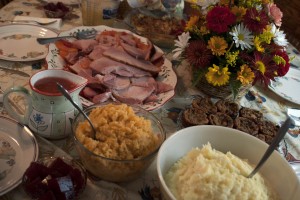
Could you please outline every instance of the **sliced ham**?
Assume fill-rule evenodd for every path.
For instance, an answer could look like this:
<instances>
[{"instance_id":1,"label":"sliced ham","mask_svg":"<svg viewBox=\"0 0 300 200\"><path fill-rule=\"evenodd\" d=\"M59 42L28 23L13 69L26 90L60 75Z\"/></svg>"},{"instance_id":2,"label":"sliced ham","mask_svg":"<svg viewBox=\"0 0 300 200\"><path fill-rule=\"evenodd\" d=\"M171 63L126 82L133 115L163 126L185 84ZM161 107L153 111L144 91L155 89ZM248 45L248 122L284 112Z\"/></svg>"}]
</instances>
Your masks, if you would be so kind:
<instances>
[{"instance_id":1,"label":"sliced ham","mask_svg":"<svg viewBox=\"0 0 300 200\"><path fill-rule=\"evenodd\" d=\"M90 68L92 69L96 72L102 74L108 74L113 73L121 76L132 77L136 77L151 76L151 73L145 71L120 62L115 61L107 57L101 57L101 58L94 61L90 64Z\"/></svg>"},{"instance_id":2,"label":"sliced ham","mask_svg":"<svg viewBox=\"0 0 300 200\"><path fill-rule=\"evenodd\" d=\"M149 61L138 59L135 58L130 55L123 50L122 50L119 48L110 48L103 53L103 55L108 57L114 60L127 64L131 65L138 68L149 72L153 74L156 74L160 72L161 70L161 68L154 65Z\"/></svg>"},{"instance_id":3,"label":"sliced ham","mask_svg":"<svg viewBox=\"0 0 300 200\"><path fill-rule=\"evenodd\" d=\"M65 56L64 54L64 58L67 62L71 64L75 64L77 61L79 57L78 54L78 52L67 52Z\"/></svg>"},{"instance_id":4,"label":"sliced ham","mask_svg":"<svg viewBox=\"0 0 300 200\"><path fill-rule=\"evenodd\" d=\"M96 40L92 39L88 39L84 40L76 40L72 43L74 47L79 49L83 51L84 52L89 52L93 50L94 46L95 46L99 43Z\"/></svg>"},{"instance_id":5,"label":"sliced ham","mask_svg":"<svg viewBox=\"0 0 300 200\"><path fill-rule=\"evenodd\" d=\"M106 86L108 88L118 90L124 89L128 87L129 87L130 83L130 79L126 77L122 77L110 74L108 74L104 76L102 80L103 81L102 84Z\"/></svg>"},{"instance_id":6,"label":"sliced ham","mask_svg":"<svg viewBox=\"0 0 300 200\"><path fill-rule=\"evenodd\" d=\"M129 86L128 88L121 90L114 90L112 91L112 95L118 100L124 103L133 104L143 104L144 100L148 98L152 93L155 89L154 87L148 87L148 88L136 86Z\"/></svg>"},{"instance_id":7,"label":"sliced ham","mask_svg":"<svg viewBox=\"0 0 300 200\"><path fill-rule=\"evenodd\" d=\"M83 96L89 99L92 99L94 96L98 95L98 92L93 89L89 87L85 87L82 91Z\"/></svg>"},{"instance_id":8,"label":"sliced ham","mask_svg":"<svg viewBox=\"0 0 300 200\"><path fill-rule=\"evenodd\" d=\"M137 78L131 78L131 85L135 86L146 87L156 87L156 83L157 84L155 79L152 77L141 77Z\"/></svg>"},{"instance_id":9,"label":"sliced ham","mask_svg":"<svg viewBox=\"0 0 300 200\"><path fill-rule=\"evenodd\" d=\"M123 42L120 43L124 50L133 57L137 59L140 59L149 60L149 58L151 50L149 49L144 50L139 48L138 47L129 45Z\"/></svg>"},{"instance_id":10,"label":"sliced ham","mask_svg":"<svg viewBox=\"0 0 300 200\"><path fill-rule=\"evenodd\" d=\"M101 103L105 102L111 98L112 97L112 93L109 91L107 92L106 92L98 94L97 95L93 97L92 102L95 103Z\"/></svg>"},{"instance_id":11,"label":"sliced ham","mask_svg":"<svg viewBox=\"0 0 300 200\"><path fill-rule=\"evenodd\" d=\"M156 94L152 94L144 100L144 103L157 102L158 100L158 96Z\"/></svg>"},{"instance_id":12,"label":"sliced ham","mask_svg":"<svg viewBox=\"0 0 300 200\"><path fill-rule=\"evenodd\" d=\"M174 90L174 86L173 88L171 85L161 82L155 82L157 83L156 92L158 94L166 92L173 90Z\"/></svg>"},{"instance_id":13,"label":"sliced ham","mask_svg":"<svg viewBox=\"0 0 300 200\"><path fill-rule=\"evenodd\" d=\"M83 69L89 68L91 61L89 58L85 57L81 57L75 64L69 66L70 69L77 74L79 74L82 68Z\"/></svg>"},{"instance_id":14,"label":"sliced ham","mask_svg":"<svg viewBox=\"0 0 300 200\"><path fill-rule=\"evenodd\" d=\"M123 41L132 46L136 46L137 44L136 40L135 40L133 35L131 34L122 34L120 37L122 41Z\"/></svg>"},{"instance_id":15,"label":"sliced ham","mask_svg":"<svg viewBox=\"0 0 300 200\"><path fill-rule=\"evenodd\" d=\"M91 69L84 69L86 70L81 70L79 74L77 74L87 79L88 80L87 85L89 87L93 89L101 91L105 91L106 89L106 87L102 84L101 79L100 81L97 77L93 77L90 71L89 70Z\"/></svg>"},{"instance_id":16,"label":"sliced ham","mask_svg":"<svg viewBox=\"0 0 300 200\"><path fill-rule=\"evenodd\" d=\"M120 38L115 36L107 35L104 34L100 34L96 36L96 40L101 44L108 47L115 47L119 46L119 44Z\"/></svg>"},{"instance_id":17,"label":"sliced ham","mask_svg":"<svg viewBox=\"0 0 300 200\"><path fill-rule=\"evenodd\" d=\"M100 58L104 56L103 55L104 50L101 48L94 48L90 54L88 56L91 60L95 60Z\"/></svg>"}]
</instances>

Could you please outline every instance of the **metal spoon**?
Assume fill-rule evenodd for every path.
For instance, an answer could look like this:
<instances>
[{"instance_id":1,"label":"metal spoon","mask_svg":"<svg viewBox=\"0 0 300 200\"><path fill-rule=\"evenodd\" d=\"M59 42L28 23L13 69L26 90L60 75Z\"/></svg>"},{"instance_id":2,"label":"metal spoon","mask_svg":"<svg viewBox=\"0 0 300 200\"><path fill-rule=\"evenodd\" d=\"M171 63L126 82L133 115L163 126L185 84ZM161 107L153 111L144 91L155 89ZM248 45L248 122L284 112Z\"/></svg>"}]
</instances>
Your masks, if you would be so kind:
<instances>
[{"instance_id":1,"label":"metal spoon","mask_svg":"<svg viewBox=\"0 0 300 200\"><path fill-rule=\"evenodd\" d=\"M257 165L247 178L252 178L262 166L276 148L281 140L282 140L286 133L289 128L289 127L293 122L293 121L289 116L280 128L277 133L269 147L267 149L265 153Z\"/></svg>"},{"instance_id":2,"label":"metal spoon","mask_svg":"<svg viewBox=\"0 0 300 200\"><path fill-rule=\"evenodd\" d=\"M37 42L42 45L54 42L58 40L69 38L82 39L94 39L97 34L97 30L93 28L91 29L80 30L70 35L65 36L61 36L48 38L37 38Z\"/></svg>"},{"instance_id":3,"label":"metal spoon","mask_svg":"<svg viewBox=\"0 0 300 200\"><path fill-rule=\"evenodd\" d=\"M92 123L90 119L82 109L78 106L76 102L74 102L69 93L61 84L57 82L57 87L60 92L69 100L72 104L86 119L89 123L92 128L92 129L94 133L94 137L92 138L95 138L96 132L96 130Z\"/></svg>"}]
</instances>

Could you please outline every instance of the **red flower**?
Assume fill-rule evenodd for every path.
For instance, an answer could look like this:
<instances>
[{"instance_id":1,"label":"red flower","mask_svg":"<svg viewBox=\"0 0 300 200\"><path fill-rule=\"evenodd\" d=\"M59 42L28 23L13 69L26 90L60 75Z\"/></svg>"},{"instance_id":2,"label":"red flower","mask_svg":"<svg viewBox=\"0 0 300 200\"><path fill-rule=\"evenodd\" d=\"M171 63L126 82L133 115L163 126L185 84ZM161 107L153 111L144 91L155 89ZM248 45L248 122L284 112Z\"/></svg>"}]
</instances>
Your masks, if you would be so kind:
<instances>
[{"instance_id":1,"label":"red flower","mask_svg":"<svg viewBox=\"0 0 300 200\"><path fill-rule=\"evenodd\" d=\"M252 68L255 75L255 78L253 84L254 86L256 82L259 81L265 85L266 87L270 84L270 80L274 80L274 78L276 75L275 73L278 69L278 65L276 65L273 61L273 56L267 54L263 54L258 52L254 52L254 59L253 57L250 63L251 68ZM259 63L261 63L264 65L259 65ZM261 68L259 67L263 67L263 69Z\"/></svg>"},{"instance_id":2,"label":"red flower","mask_svg":"<svg viewBox=\"0 0 300 200\"><path fill-rule=\"evenodd\" d=\"M196 67L203 68L207 67L210 63L210 62L213 57L210 50L207 47L206 43L204 41L198 40L194 40L196 41L191 41L185 53L188 61L191 65Z\"/></svg>"},{"instance_id":3,"label":"red flower","mask_svg":"<svg viewBox=\"0 0 300 200\"><path fill-rule=\"evenodd\" d=\"M255 85L257 81L259 81L265 85L266 87L270 84L270 80L274 80L274 78L276 75L276 70L277 72L279 66L274 63L276 62L273 62L273 58L274 57L269 54L263 54L259 52L255 51L253 55L250 54L246 52L242 51L240 54L241 59L245 61L251 68L253 71L255 75L254 81L253 81L252 85Z\"/></svg>"},{"instance_id":4,"label":"red flower","mask_svg":"<svg viewBox=\"0 0 300 200\"><path fill-rule=\"evenodd\" d=\"M236 19L236 16L232 13L231 13L229 8L227 7L215 6L217 7L215 7L207 13L206 19L207 23L207 27L208 29L218 33L224 33L228 31L229 30L229 26L235 23Z\"/></svg>"},{"instance_id":5,"label":"red flower","mask_svg":"<svg viewBox=\"0 0 300 200\"><path fill-rule=\"evenodd\" d=\"M278 70L277 69L278 76L283 76L288 72L290 67L289 58L286 52L282 51L277 51L276 50L275 55L281 56L285 61L285 66L284 64L280 64Z\"/></svg>"},{"instance_id":6,"label":"red flower","mask_svg":"<svg viewBox=\"0 0 300 200\"><path fill-rule=\"evenodd\" d=\"M263 29L268 25L268 18L267 14L263 11L257 11L256 8L249 8L246 13L244 17L244 22L246 27L251 31L257 33L262 33Z\"/></svg>"}]
</instances>

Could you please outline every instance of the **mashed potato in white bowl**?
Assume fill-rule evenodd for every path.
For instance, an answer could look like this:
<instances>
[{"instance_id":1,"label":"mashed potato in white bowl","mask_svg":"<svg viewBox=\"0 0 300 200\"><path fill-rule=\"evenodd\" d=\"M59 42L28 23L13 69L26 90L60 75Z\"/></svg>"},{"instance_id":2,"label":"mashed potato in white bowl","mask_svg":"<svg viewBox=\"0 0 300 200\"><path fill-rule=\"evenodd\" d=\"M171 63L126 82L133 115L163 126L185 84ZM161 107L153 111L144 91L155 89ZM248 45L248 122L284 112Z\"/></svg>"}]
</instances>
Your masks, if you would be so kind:
<instances>
[{"instance_id":1,"label":"mashed potato in white bowl","mask_svg":"<svg viewBox=\"0 0 300 200\"><path fill-rule=\"evenodd\" d=\"M186 199L190 200L197 199L234 199L238 200L247 199L269 199L300 200L300 184L295 173L288 163L278 152L274 152L261 169L251 180L247 180L246 176L251 172L252 166L256 165L267 148L267 144L254 137L237 130L218 126L196 126L180 130L166 140L164 144L160 148L157 159L157 170L160 181L161 189L165 199L170 200L179 199Z\"/></svg>"}]
</instances>

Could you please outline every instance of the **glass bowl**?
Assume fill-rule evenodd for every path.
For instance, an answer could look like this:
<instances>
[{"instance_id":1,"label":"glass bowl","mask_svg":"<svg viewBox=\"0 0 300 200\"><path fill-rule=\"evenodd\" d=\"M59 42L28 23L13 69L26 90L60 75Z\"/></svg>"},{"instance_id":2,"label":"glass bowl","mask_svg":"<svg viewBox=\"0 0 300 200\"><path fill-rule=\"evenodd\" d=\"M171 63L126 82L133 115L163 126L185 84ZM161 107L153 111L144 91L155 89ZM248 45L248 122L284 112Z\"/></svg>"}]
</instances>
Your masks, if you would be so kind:
<instances>
[{"instance_id":1,"label":"glass bowl","mask_svg":"<svg viewBox=\"0 0 300 200\"><path fill-rule=\"evenodd\" d=\"M64 157L44 157L35 162L32 162L25 172L22 179L22 185L24 190L31 198L36 199L42 199L47 198L51 196L55 199L77 199L81 195L84 190L86 186L87 178L87 174L85 168L81 164L74 160Z\"/></svg>"},{"instance_id":2,"label":"glass bowl","mask_svg":"<svg viewBox=\"0 0 300 200\"><path fill-rule=\"evenodd\" d=\"M101 104L96 104L89 107L83 111L90 116L91 121L97 130L96 139L93 139L93 133L91 128L88 123L80 113L76 116L73 122L72 129L75 146L83 164L88 171L95 176L106 181L119 182L131 181L139 177L150 165L156 156L158 151L166 136L163 126L157 118L151 113L138 106L131 106L120 103L105 103ZM129 111L131 107L136 117L132 117ZM107 111L96 112L95 109L103 109ZM149 124L145 124L144 119L151 124L149 129ZM148 128L140 128L144 126ZM151 129L153 131L147 131Z\"/></svg>"},{"instance_id":3,"label":"glass bowl","mask_svg":"<svg viewBox=\"0 0 300 200\"><path fill-rule=\"evenodd\" d=\"M174 44L175 44L174 40L176 40L178 35L183 32L185 25L184 19L179 19L165 15L162 16L148 15L144 13L137 9L134 9L127 13L124 19L125 23L137 34L147 38L151 41L157 46L161 48L171 49L174 48Z\"/></svg>"}]
</instances>

